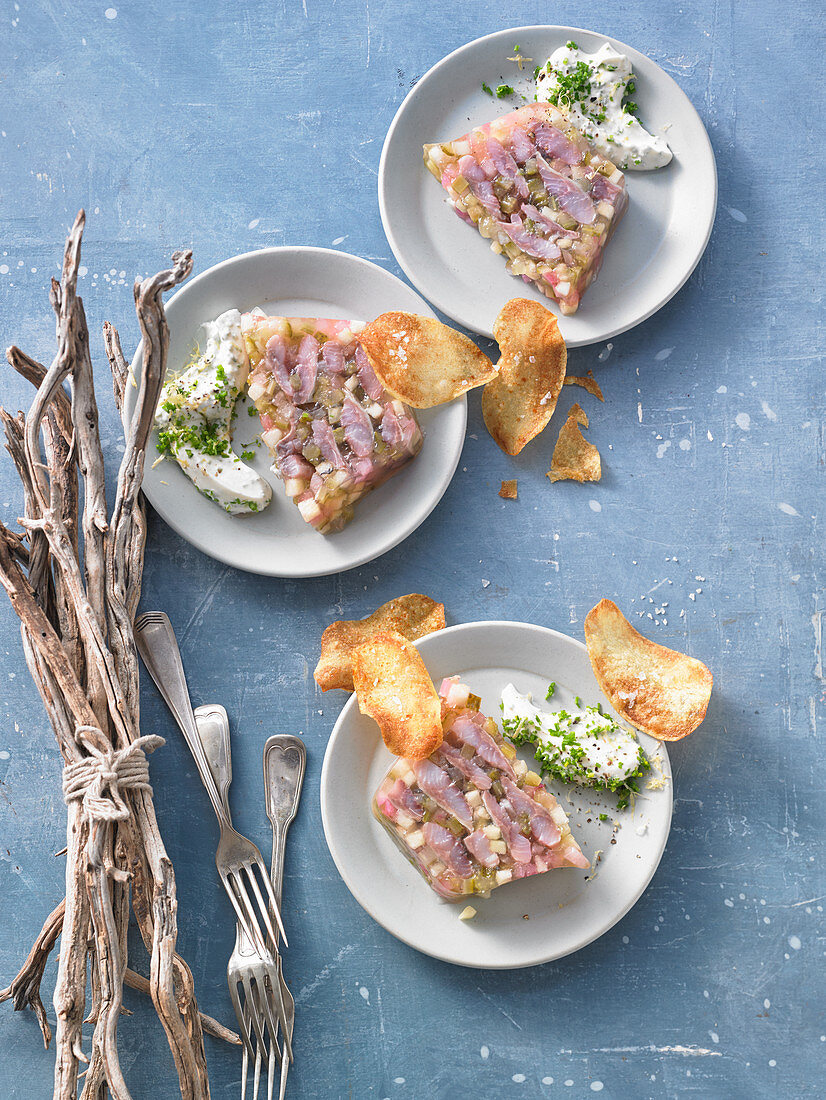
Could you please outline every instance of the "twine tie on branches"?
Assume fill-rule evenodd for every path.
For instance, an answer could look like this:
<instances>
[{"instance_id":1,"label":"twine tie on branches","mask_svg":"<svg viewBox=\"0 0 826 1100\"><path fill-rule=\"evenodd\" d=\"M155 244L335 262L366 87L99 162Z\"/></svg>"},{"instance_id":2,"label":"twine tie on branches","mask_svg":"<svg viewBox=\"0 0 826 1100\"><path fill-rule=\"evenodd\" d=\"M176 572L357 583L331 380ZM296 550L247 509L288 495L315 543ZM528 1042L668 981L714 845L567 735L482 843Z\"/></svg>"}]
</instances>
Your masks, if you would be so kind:
<instances>
[{"instance_id":1,"label":"twine tie on branches","mask_svg":"<svg viewBox=\"0 0 826 1100\"><path fill-rule=\"evenodd\" d=\"M75 736L91 754L80 761L65 765L63 776L63 791L66 804L76 800L82 802L84 814L90 821L115 821L128 819L130 813L121 792L128 789L152 792L145 749L149 753L164 743L164 739L156 735L142 735L124 749L114 750L99 729L93 726L78 726Z\"/></svg>"}]
</instances>

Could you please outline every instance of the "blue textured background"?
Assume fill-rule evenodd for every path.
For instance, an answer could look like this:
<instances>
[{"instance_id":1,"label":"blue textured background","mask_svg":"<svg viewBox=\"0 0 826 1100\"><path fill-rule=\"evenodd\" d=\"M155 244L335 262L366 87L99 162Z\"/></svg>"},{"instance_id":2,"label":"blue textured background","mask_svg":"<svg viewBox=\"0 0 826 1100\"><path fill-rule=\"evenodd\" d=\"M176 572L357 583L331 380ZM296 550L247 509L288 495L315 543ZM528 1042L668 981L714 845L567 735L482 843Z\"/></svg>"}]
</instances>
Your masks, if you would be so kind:
<instances>
[{"instance_id":1,"label":"blue textured background","mask_svg":"<svg viewBox=\"0 0 826 1100\"><path fill-rule=\"evenodd\" d=\"M135 346L131 280L164 264L174 247L192 246L198 271L233 253L272 244L336 244L395 270L375 202L376 170L385 129L411 83L448 51L481 33L532 22L582 23L632 43L658 61L686 89L708 127L720 170L720 208L708 252L682 292L650 321L603 346L572 352L570 370L594 368L606 394L603 407L579 391L607 469L599 485L549 484L545 476L558 423L516 461L502 456L483 428L476 395L461 466L441 505L413 537L378 562L342 576L298 583L249 577L201 556L154 518L147 553L143 607L167 609L178 632L195 702L223 701L233 721L237 823L266 847L270 836L261 801L260 749L273 731L302 731L310 751L305 796L288 855L284 913L293 945L284 965L299 1008L291 1096L375 1098L610 1096L786 1097L824 1094L823 779L824 682L822 666L824 393L821 362L823 261L822 144L808 79L821 68L819 4L806 0L780 12L767 0L739 6L706 0L591 9L575 3L440 3L313 0L226 3L21 0L0 12L1 337L49 360L54 338L46 284L58 267L64 233L81 204L89 214L82 283L97 358L106 454L113 470L121 445L99 333L104 318L118 322L127 348ZM318 782L325 741L343 698L317 695L311 676L322 626L338 615L359 616L393 595L413 590L443 598L451 622L490 618L533 620L581 636L583 616L600 596L612 596L653 638L704 658L716 675L707 722L674 750L674 827L661 867L638 905L605 937L567 960L515 974L464 971L417 955L383 932L352 900L329 858L320 828ZM5 600L0 602L0 986L12 976L61 889L64 819L55 742L22 659L16 621ZM160 824L179 877L181 950L192 965L203 1010L231 1019L224 974L234 926L213 870L216 828L189 756L151 685L144 685L144 729L169 737L152 764ZM145 998L126 992L133 1015L121 1024L123 1063L136 1098L175 1096L167 1046ZM0 1007L0 1096L50 1095L52 1056L44 1054L35 1020ZM238 1095L238 1053L207 1038L213 1095ZM16 480L6 459L0 463L0 515L12 524L20 509ZM28 407L31 392L6 368L0 386L4 405ZM519 502L502 502L496 492L502 477L519 476ZM655 624L648 595L669 605Z\"/></svg>"}]
</instances>

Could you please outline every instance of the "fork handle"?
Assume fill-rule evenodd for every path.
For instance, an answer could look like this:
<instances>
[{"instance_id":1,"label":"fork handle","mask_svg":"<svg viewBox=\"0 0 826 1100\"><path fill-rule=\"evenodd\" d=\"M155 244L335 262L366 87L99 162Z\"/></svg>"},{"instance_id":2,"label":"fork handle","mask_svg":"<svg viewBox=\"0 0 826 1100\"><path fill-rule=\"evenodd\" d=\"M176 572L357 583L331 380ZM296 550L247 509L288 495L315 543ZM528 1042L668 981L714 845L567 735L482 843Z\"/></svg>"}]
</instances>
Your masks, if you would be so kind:
<instances>
[{"instance_id":1,"label":"fork handle","mask_svg":"<svg viewBox=\"0 0 826 1100\"><path fill-rule=\"evenodd\" d=\"M232 826L222 801L197 730L179 649L172 625L167 615L162 612L147 612L134 621L134 633L136 644L146 667L177 722L195 761L201 779L222 827Z\"/></svg>"},{"instance_id":2,"label":"fork handle","mask_svg":"<svg viewBox=\"0 0 826 1100\"><path fill-rule=\"evenodd\" d=\"M281 900L287 830L297 811L306 765L306 747L301 739L291 734L272 735L266 742L263 757L266 809L273 831L271 878L275 895L280 906Z\"/></svg>"}]
</instances>

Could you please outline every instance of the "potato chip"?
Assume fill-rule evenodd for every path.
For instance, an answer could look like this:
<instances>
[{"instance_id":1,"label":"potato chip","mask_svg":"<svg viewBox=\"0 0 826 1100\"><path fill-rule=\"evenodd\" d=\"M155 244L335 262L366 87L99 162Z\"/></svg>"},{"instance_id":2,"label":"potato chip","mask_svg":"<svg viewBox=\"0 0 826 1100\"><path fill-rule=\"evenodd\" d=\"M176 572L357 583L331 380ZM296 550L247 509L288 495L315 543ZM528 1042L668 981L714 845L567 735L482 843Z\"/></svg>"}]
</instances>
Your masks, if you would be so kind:
<instances>
[{"instance_id":1,"label":"potato chip","mask_svg":"<svg viewBox=\"0 0 826 1100\"><path fill-rule=\"evenodd\" d=\"M409 594L392 599L363 619L352 621L336 621L326 628L322 636L320 657L314 673L314 678L324 692L333 688L353 692L352 665L352 652L373 635L381 631L392 630L412 641L445 627L444 605L422 594Z\"/></svg>"},{"instance_id":2,"label":"potato chip","mask_svg":"<svg viewBox=\"0 0 826 1100\"><path fill-rule=\"evenodd\" d=\"M678 740L692 733L705 718L714 679L709 669L696 659L659 645L644 637L630 624L612 601L603 599L587 614L584 625L586 642L593 670L601 688L619 714L637 728L660 740Z\"/></svg>"},{"instance_id":3,"label":"potato chip","mask_svg":"<svg viewBox=\"0 0 826 1100\"><path fill-rule=\"evenodd\" d=\"M415 408L427 408L443 404L488 381L495 376L496 371L491 361L469 338L436 320L407 312L393 311L381 315L365 326L359 335L359 340L368 357L378 379L389 392Z\"/></svg>"},{"instance_id":4,"label":"potato chip","mask_svg":"<svg viewBox=\"0 0 826 1100\"><path fill-rule=\"evenodd\" d=\"M571 417L575 418L578 424L587 429L589 426L589 420L587 415L578 403L574 403L569 410L568 415L569 419Z\"/></svg>"},{"instance_id":5,"label":"potato chip","mask_svg":"<svg viewBox=\"0 0 826 1100\"><path fill-rule=\"evenodd\" d=\"M601 461L599 452L595 445L584 439L578 425L576 415L569 415L559 434L552 458L551 469L547 475L553 482L568 479L580 482L589 481L599 481L601 477Z\"/></svg>"},{"instance_id":6,"label":"potato chip","mask_svg":"<svg viewBox=\"0 0 826 1100\"><path fill-rule=\"evenodd\" d=\"M517 483L517 479L502 481L499 496L505 499L509 499L513 500L517 499L518 494Z\"/></svg>"},{"instance_id":7,"label":"potato chip","mask_svg":"<svg viewBox=\"0 0 826 1100\"><path fill-rule=\"evenodd\" d=\"M589 370L586 376L567 376L564 381L564 385L578 385L585 389L600 400L604 402L604 397L600 387L595 378L592 371Z\"/></svg>"},{"instance_id":8,"label":"potato chip","mask_svg":"<svg viewBox=\"0 0 826 1100\"><path fill-rule=\"evenodd\" d=\"M505 304L494 323L493 332L501 351L497 376L485 386L482 399L483 416L488 430L501 449L511 455L516 455L545 428L552 416L564 379L568 353L555 316L538 302L525 299L513 299Z\"/></svg>"},{"instance_id":9,"label":"potato chip","mask_svg":"<svg viewBox=\"0 0 826 1100\"><path fill-rule=\"evenodd\" d=\"M373 636L353 652L353 680L360 710L374 719L379 726L385 745L395 755L411 760L424 759L442 744L441 702L421 657L414 645L397 632L383 631Z\"/></svg>"}]
</instances>

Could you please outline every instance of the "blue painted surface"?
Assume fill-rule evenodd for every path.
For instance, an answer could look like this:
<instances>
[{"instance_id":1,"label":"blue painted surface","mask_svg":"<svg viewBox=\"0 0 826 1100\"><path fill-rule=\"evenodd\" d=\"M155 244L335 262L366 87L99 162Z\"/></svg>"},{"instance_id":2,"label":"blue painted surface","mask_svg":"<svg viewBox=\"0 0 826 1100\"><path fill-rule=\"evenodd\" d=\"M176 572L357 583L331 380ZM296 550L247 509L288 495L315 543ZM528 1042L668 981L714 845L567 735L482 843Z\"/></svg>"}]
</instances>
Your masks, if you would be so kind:
<instances>
[{"instance_id":1,"label":"blue painted surface","mask_svg":"<svg viewBox=\"0 0 826 1100\"><path fill-rule=\"evenodd\" d=\"M234 728L234 806L240 828L269 845L261 797L260 750L272 731L302 731L310 750L305 796L288 855L284 910L293 945L284 965L299 1008L292 1097L402 1098L584 1096L650 1096L761 1097L822 1095L824 1070L823 785L824 676L819 644L824 601L822 307L824 225L816 199L822 147L806 79L820 67L820 6L808 0L781 14L766 0L743 6L675 0L602 14L573 3L439 3L423 13L417 0L200 4L190 0L60 4L24 0L0 14L0 188L3 198L0 286L3 339L48 360L54 331L46 292L66 230L80 204L90 214L82 282L97 358L107 457L113 469L121 446L99 335L102 320L113 319L133 347L132 278L162 265L174 247L193 246L198 271L235 252L272 244L339 245L396 271L378 216L375 175L384 132L410 84L441 56L476 35L529 22L585 23L629 42L656 58L693 99L709 130L720 169L720 207L709 249L685 289L655 317L612 344L571 353L571 371L595 370L606 395L604 407L582 395L607 469L600 485L550 484L544 476L560 419L516 461L502 455L485 432L475 396L462 465L441 505L413 537L374 564L338 577L293 583L249 577L202 557L155 518L147 550L144 608L165 607L179 633L194 701L225 703ZM612 596L655 639L702 657L715 672L715 695L702 730L673 748L675 821L661 868L636 908L601 940L567 960L514 974L468 972L421 957L391 938L358 908L335 871L321 834L317 789L324 745L343 698L318 696L311 677L322 626L413 589L444 599L450 622L499 618L535 621L581 636L583 617L600 596ZM61 890L64 815L55 742L21 656L16 619L0 600L0 985L11 977ZM158 817L179 878L181 950L192 965L203 1010L231 1019L223 972L234 934L230 912L212 871L216 828L190 758L151 685L143 685L143 725L169 738L152 762ZM53 1067L32 1017L0 1008L0 1096L48 1095ZM121 1023L123 1063L136 1097L174 1096L167 1044L145 1000L127 991L132 1016ZM236 1097L240 1073L236 1052L207 1039L213 1095ZM15 478L6 460L0 466L0 516L12 523L21 508ZM4 405L27 407L31 394L6 370L0 388ZM518 503L498 499L499 480L519 477ZM657 624L647 594L669 606Z\"/></svg>"}]
</instances>

